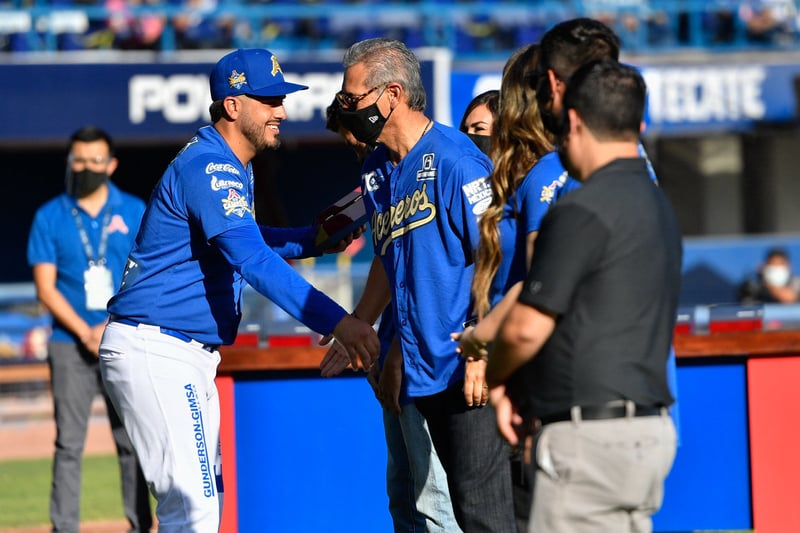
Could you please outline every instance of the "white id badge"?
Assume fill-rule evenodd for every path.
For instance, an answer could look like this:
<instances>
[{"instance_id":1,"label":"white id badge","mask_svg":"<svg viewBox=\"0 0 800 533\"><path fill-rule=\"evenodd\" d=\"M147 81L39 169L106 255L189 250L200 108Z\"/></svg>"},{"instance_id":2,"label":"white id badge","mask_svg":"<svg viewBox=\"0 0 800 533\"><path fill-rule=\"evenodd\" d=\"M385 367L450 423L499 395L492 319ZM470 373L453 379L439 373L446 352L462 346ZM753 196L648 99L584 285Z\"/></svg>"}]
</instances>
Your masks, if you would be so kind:
<instances>
[{"instance_id":1,"label":"white id badge","mask_svg":"<svg viewBox=\"0 0 800 533\"><path fill-rule=\"evenodd\" d=\"M104 266L100 265L91 265L84 273L85 288L86 296L86 306L87 310L106 310L108 302L114 294L113 287L112 276L110 270Z\"/></svg>"}]
</instances>

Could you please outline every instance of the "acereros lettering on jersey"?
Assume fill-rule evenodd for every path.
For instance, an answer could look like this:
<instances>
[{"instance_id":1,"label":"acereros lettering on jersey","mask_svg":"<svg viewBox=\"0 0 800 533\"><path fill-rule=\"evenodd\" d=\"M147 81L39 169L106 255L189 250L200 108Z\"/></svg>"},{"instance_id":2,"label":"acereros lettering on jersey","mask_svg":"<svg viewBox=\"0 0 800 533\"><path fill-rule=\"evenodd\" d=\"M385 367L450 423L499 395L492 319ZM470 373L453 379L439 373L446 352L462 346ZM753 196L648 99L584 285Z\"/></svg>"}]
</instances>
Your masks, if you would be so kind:
<instances>
[{"instance_id":1,"label":"acereros lettering on jersey","mask_svg":"<svg viewBox=\"0 0 800 533\"><path fill-rule=\"evenodd\" d=\"M483 214L490 204L492 197L492 193L488 175L472 181L462 186L462 192L467 196L467 201L472 207L472 212L477 216Z\"/></svg>"},{"instance_id":2,"label":"acereros lettering on jersey","mask_svg":"<svg viewBox=\"0 0 800 533\"><path fill-rule=\"evenodd\" d=\"M241 219L247 213L251 213L251 209L246 197L241 195L235 189L229 189L227 197L222 199L222 204L225 210L225 215L229 216L232 214L238 215Z\"/></svg>"},{"instance_id":3,"label":"acereros lettering on jersey","mask_svg":"<svg viewBox=\"0 0 800 533\"><path fill-rule=\"evenodd\" d=\"M373 242L376 248L380 247L380 254L383 255L393 240L415 229L425 225L435 219L437 213L436 206L430 201L427 191L427 182L419 189L415 190L412 194L408 194L395 205L390 206L389 211L379 212L374 212L372 218Z\"/></svg>"}]
</instances>

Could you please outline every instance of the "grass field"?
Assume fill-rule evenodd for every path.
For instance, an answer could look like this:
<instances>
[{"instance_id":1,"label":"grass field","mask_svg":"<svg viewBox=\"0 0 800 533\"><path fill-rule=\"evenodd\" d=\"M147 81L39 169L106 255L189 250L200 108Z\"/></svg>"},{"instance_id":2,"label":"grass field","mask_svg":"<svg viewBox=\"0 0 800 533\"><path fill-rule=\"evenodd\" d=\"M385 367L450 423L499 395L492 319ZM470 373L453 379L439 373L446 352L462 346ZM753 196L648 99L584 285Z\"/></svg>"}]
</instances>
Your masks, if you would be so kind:
<instances>
[{"instance_id":1,"label":"grass field","mask_svg":"<svg viewBox=\"0 0 800 533\"><path fill-rule=\"evenodd\" d=\"M5 529L37 526L49 524L49 495L50 491L52 460L46 459L17 460L0 462L0 510L0 531ZM124 519L121 497L119 466L115 455L94 455L84 457L83 468L81 507L81 521Z\"/></svg>"},{"instance_id":2,"label":"grass field","mask_svg":"<svg viewBox=\"0 0 800 533\"><path fill-rule=\"evenodd\" d=\"M52 459L41 459L0 461L0 532L7 529L41 526L49 524L49 496L51 477ZM81 509L81 521L124 520L120 489L119 469L116 455L93 455L84 457L83 466ZM753 533L749 531L736 532L732 531L725 532L717 531L713 533ZM151 499L154 510L156 503ZM693 533L706 533L698 531Z\"/></svg>"}]
</instances>

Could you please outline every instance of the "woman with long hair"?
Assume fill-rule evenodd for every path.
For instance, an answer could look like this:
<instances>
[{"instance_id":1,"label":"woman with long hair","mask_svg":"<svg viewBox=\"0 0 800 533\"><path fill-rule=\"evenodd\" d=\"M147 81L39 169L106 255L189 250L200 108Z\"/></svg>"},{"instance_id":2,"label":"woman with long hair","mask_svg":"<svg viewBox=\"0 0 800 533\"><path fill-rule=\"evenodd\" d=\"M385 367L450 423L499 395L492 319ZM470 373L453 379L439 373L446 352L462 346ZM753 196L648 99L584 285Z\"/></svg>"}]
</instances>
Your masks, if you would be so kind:
<instances>
[{"instance_id":1,"label":"woman with long hair","mask_svg":"<svg viewBox=\"0 0 800 533\"><path fill-rule=\"evenodd\" d=\"M521 47L511 56L504 67L499 98L498 115L493 129L491 155L494 165L491 177L492 202L479 221L480 237L472 286L475 313L480 319L475 328L469 328L458 337L460 341L459 351L465 357L480 357L485 351L485 345L492 339L507 309L519 293L519 287L514 287L523 280L533 255L534 244L542 218L555 199L578 183L569 179L554 149L554 138L545 128L541 118L534 87L540 74L538 68L538 44Z\"/></svg>"},{"instance_id":2,"label":"woman with long hair","mask_svg":"<svg viewBox=\"0 0 800 533\"><path fill-rule=\"evenodd\" d=\"M492 202L479 221L480 237L472 286L474 312L480 318L475 327L469 327L462 333L453 335L459 342L458 350L462 356L471 359L486 358L486 345L494 338L501 322L519 295L524 277L531 263L535 241L541 221L549 207L557 197L578 184L569 178L554 149L554 139L542 122L535 89L538 79L538 45L529 45L519 49L508 60L503 71L497 114L492 132L491 157L495 166L491 178ZM531 491L521 453L517 450L511 457L516 518L519 531L525 531L531 503ZM503 391L492 390L492 399L496 407L507 400ZM511 405L505 402L505 408L510 411Z\"/></svg>"}]
</instances>

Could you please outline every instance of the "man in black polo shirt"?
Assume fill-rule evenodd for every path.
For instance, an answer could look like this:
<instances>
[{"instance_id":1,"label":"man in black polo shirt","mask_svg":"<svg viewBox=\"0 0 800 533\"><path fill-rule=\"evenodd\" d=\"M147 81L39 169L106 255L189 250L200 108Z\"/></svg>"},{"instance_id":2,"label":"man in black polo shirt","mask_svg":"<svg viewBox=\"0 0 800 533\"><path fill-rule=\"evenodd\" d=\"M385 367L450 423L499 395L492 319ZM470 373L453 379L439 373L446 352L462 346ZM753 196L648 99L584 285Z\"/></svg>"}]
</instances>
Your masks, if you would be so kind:
<instances>
[{"instance_id":1,"label":"man in black polo shirt","mask_svg":"<svg viewBox=\"0 0 800 533\"><path fill-rule=\"evenodd\" d=\"M667 383L666 368L678 302L682 249L680 233L672 208L661 190L649 178L646 160L639 156L638 146L646 89L643 79L635 70L607 60L582 66L571 78L564 97L564 126L559 149L570 174L585 183L555 204L542 222L532 265L519 299L502 326L490 354L486 377L493 386L506 385L506 392L526 425L534 424L536 473L530 532L556 533L651 531L651 516L661 505L664 480L671 467L676 447L675 429L666 409L673 401ZM514 444L518 436L505 435Z\"/></svg>"}]
</instances>

